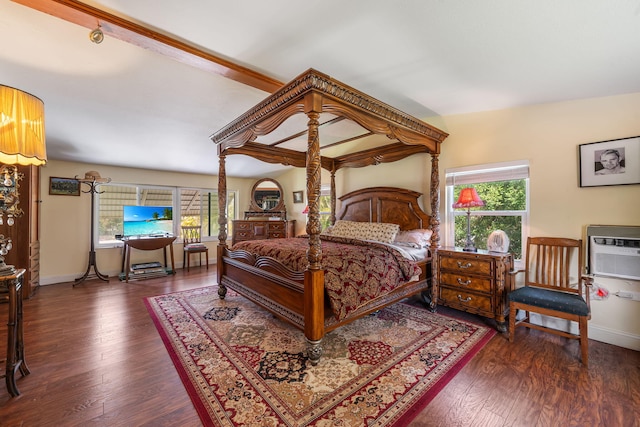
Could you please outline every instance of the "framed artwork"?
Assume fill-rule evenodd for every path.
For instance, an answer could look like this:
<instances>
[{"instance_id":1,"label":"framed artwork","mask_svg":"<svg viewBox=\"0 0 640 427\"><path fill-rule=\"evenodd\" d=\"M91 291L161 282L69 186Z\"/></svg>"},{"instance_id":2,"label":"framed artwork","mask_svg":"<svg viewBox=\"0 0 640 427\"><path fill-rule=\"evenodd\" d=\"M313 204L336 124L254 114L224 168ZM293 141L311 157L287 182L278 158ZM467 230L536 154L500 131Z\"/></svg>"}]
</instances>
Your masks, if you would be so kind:
<instances>
[{"instance_id":1,"label":"framed artwork","mask_svg":"<svg viewBox=\"0 0 640 427\"><path fill-rule=\"evenodd\" d=\"M80 196L80 182L76 179L72 178L50 177L49 194L52 195L57 195Z\"/></svg>"},{"instance_id":2,"label":"framed artwork","mask_svg":"<svg viewBox=\"0 0 640 427\"><path fill-rule=\"evenodd\" d=\"M579 145L579 187L588 187L635 184L640 184L640 136L597 142Z\"/></svg>"},{"instance_id":3,"label":"framed artwork","mask_svg":"<svg viewBox=\"0 0 640 427\"><path fill-rule=\"evenodd\" d=\"M303 197L304 199L303 193L304 195L303 191L294 191L293 194L293 202L297 204L298 203L303 203Z\"/></svg>"}]
</instances>

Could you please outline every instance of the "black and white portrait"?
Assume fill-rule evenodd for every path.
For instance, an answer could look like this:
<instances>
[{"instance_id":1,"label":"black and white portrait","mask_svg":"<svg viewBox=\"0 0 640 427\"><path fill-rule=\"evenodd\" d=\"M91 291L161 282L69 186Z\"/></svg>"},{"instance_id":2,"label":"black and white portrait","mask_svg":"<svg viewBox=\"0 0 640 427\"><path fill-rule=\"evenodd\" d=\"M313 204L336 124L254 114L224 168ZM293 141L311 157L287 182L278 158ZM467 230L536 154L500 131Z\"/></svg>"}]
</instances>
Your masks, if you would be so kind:
<instances>
[{"instance_id":1,"label":"black and white portrait","mask_svg":"<svg viewBox=\"0 0 640 427\"><path fill-rule=\"evenodd\" d=\"M594 161L595 167L594 169L595 175L603 175L620 174L625 172L625 164L624 147L617 148L613 148L602 150L596 150L594 153Z\"/></svg>"},{"instance_id":2,"label":"black and white portrait","mask_svg":"<svg viewBox=\"0 0 640 427\"><path fill-rule=\"evenodd\" d=\"M635 184L640 184L640 136L588 143L579 145L579 187L590 187Z\"/></svg>"}]
</instances>

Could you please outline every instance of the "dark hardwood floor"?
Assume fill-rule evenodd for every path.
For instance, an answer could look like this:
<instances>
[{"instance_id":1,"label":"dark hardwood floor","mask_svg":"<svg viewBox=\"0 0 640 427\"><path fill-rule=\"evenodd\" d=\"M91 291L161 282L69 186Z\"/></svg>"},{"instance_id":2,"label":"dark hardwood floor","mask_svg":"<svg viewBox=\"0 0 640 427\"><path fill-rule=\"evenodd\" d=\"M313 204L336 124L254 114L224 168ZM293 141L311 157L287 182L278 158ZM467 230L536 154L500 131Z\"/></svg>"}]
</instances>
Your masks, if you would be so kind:
<instances>
[{"instance_id":1,"label":"dark hardwood floor","mask_svg":"<svg viewBox=\"0 0 640 427\"><path fill-rule=\"evenodd\" d=\"M25 302L25 329L26 359L32 374L17 380L21 395L12 399L2 385L0 392L0 426L200 426L200 421L143 303L143 297L215 284L215 266L209 269L195 268L189 273L181 270L174 276L125 284L112 277L111 282L88 281L74 288L69 283L41 287L36 295ZM505 335L497 334L484 349L461 370L411 425L420 426L638 426L640 418L640 353L594 341L590 341L590 368L583 369L578 361L579 343L548 334L520 328L512 345ZM8 305L0 304L0 324L5 325ZM6 345L6 327L0 329L1 349Z\"/></svg>"}]
</instances>

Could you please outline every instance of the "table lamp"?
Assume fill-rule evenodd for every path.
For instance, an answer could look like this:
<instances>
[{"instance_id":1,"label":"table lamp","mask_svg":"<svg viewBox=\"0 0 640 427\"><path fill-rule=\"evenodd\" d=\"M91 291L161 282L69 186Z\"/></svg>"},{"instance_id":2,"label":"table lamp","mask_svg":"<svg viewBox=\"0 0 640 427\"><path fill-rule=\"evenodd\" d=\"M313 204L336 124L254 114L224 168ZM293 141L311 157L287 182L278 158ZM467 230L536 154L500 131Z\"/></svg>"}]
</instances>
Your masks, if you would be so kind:
<instances>
[{"instance_id":1,"label":"table lamp","mask_svg":"<svg viewBox=\"0 0 640 427\"><path fill-rule=\"evenodd\" d=\"M451 206L455 209L467 209L467 229L466 244L462 251L475 252L477 251L472 238L470 230L470 208L484 206L484 201L480 199L474 187L462 188L457 202Z\"/></svg>"}]
</instances>

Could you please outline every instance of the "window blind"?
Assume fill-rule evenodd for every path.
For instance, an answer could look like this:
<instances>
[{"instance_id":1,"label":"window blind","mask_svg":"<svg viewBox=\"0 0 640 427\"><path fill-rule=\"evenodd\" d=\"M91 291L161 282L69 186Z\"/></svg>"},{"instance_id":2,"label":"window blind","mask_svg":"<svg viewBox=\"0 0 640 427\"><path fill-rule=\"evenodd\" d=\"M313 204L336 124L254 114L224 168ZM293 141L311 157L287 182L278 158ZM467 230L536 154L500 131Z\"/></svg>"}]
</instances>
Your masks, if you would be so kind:
<instances>
[{"instance_id":1,"label":"window blind","mask_svg":"<svg viewBox=\"0 0 640 427\"><path fill-rule=\"evenodd\" d=\"M513 162L498 163L478 166L473 166L445 169L445 175L446 185L450 186L481 183L487 182L500 181L523 179L529 178L529 161L517 161Z\"/></svg>"}]
</instances>

